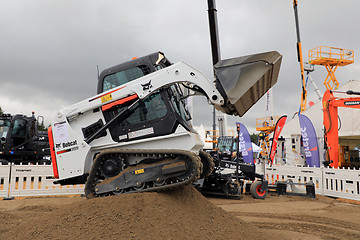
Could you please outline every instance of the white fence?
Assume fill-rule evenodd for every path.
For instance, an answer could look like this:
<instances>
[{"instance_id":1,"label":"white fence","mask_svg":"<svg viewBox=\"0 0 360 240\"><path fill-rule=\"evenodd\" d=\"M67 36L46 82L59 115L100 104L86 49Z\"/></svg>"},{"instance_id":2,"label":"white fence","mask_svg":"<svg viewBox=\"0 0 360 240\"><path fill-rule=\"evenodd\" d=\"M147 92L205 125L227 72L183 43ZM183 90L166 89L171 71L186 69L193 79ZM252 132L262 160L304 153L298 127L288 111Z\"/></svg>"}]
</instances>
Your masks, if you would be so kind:
<instances>
[{"instance_id":1,"label":"white fence","mask_svg":"<svg viewBox=\"0 0 360 240\"><path fill-rule=\"evenodd\" d=\"M58 184L54 184L53 170L51 165L0 165L0 197L8 198L22 196L32 196L55 195L60 195L83 194L84 190L83 185L72 185L62 186Z\"/></svg>"},{"instance_id":2,"label":"white fence","mask_svg":"<svg viewBox=\"0 0 360 240\"><path fill-rule=\"evenodd\" d=\"M327 196L331 196L336 197L351 199L360 201L360 170L332 169L324 169L323 174L323 194Z\"/></svg>"},{"instance_id":3,"label":"white fence","mask_svg":"<svg viewBox=\"0 0 360 240\"><path fill-rule=\"evenodd\" d=\"M290 180L294 183L306 183L310 181L314 182L316 194L349 199L360 201L360 170L321 168L299 167L283 166L265 166L265 177L269 182L269 184L273 184L277 181L285 181ZM74 185L62 186L53 183L54 179L51 165L0 165L0 197L8 198L20 196L64 195L79 194L84 194L84 185ZM301 185L300 186L292 185L291 191L296 192L306 192L305 186ZM257 165L257 170L261 172L262 167Z\"/></svg>"},{"instance_id":4,"label":"white fence","mask_svg":"<svg viewBox=\"0 0 360 240\"><path fill-rule=\"evenodd\" d=\"M0 197L6 197L8 196L9 188L10 168L11 170L10 165L1 165L1 162L0 165Z\"/></svg>"},{"instance_id":5,"label":"white fence","mask_svg":"<svg viewBox=\"0 0 360 240\"><path fill-rule=\"evenodd\" d=\"M295 183L306 183L310 181L314 182L316 194L327 196L350 199L360 201L360 170L346 169L318 168L284 166L267 166L265 169L265 177L271 185L277 181L285 181L290 180ZM306 192L305 186L298 186L294 185L293 191L298 192Z\"/></svg>"}]
</instances>

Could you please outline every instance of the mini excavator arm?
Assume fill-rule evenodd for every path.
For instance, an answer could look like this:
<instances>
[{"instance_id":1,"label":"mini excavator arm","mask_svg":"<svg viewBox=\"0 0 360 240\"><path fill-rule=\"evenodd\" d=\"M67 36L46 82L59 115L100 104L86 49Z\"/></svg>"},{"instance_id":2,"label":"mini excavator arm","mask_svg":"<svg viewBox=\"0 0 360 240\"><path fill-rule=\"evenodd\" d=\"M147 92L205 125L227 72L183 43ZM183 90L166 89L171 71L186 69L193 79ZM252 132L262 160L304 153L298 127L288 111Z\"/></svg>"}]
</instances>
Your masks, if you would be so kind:
<instances>
[{"instance_id":1,"label":"mini excavator arm","mask_svg":"<svg viewBox=\"0 0 360 240\"><path fill-rule=\"evenodd\" d=\"M332 167L338 168L339 164L339 145L338 122L338 107L355 108L360 109L360 97L352 98L341 98L333 96L333 92L339 92L335 91L327 90L324 94L322 102L323 102L323 116L324 132L325 130L324 137L327 149L329 161L329 165ZM349 90L345 94L352 95L360 95L360 93Z\"/></svg>"}]
</instances>

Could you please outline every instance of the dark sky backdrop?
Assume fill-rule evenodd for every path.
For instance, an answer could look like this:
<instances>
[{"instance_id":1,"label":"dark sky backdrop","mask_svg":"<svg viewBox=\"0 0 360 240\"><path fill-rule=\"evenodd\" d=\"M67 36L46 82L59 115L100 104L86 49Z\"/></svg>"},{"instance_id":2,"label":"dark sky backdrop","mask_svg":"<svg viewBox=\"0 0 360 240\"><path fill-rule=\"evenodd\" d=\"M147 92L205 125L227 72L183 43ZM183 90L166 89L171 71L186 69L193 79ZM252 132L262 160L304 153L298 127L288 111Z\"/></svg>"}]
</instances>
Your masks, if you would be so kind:
<instances>
[{"instance_id":1,"label":"dark sky backdrop","mask_svg":"<svg viewBox=\"0 0 360 240\"><path fill-rule=\"evenodd\" d=\"M57 110L96 94L97 78L97 65L102 69L124 62L136 56L142 56L159 50L163 51L172 62L185 61L212 79L212 66L206 0L173 0L169 1L155 0L120 1L116 0L52 0L18 0L14 1L0 0L0 83L0 105L5 112L30 114L33 110L39 115L45 115L47 125L51 122ZM224 1L217 0L221 55L222 59L274 50L284 55L278 82L273 89L274 114L291 116L298 110L300 103L301 85L300 72L296 54L296 36L292 0L230 0ZM355 50L355 63L337 70L336 75L340 83L360 79L360 31L358 27L360 8L360 0L299 0L299 14L304 60L308 59L307 54L310 49L323 45ZM264 98L241 118L228 118L228 125L233 129L235 120L244 123L251 132L255 131L255 118L266 116ZM194 106L194 125L202 124L208 129L211 125L212 107L205 108L206 100L197 97ZM322 83L327 75L325 68L317 66L311 75L323 94L325 88ZM308 84L308 100L314 102L317 98L313 86Z\"/></svg>"}]
</instances>

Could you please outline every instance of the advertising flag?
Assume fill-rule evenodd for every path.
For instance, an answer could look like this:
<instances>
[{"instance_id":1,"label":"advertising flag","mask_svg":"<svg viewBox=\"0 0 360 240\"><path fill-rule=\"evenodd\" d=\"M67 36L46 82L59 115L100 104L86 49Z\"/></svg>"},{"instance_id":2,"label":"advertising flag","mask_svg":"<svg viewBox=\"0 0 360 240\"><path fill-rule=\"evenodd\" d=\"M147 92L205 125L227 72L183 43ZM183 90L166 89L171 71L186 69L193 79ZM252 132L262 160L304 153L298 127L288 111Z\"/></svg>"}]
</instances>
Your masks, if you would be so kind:
<instances>
[{"instance_id":1,"label":"advertising flag","mask_svg":"<svg viewBox=\"0 0 360 240\"><path fill-rule=\"evenodd\" d=\"M311 167L320 167L319 151L317 138L315 130L313 125L308 117L304 115L300 114L299 115L299 120L302 138L303 148L306 160L307 165Z\"/></svg>"},{"instance_id":2,"label":"advertising flag","mask_svg":"<svg viewBox=\"0 0 360 240\"><path fill-rule=\"evenodd\" d=\"M249 132L243 124L237 122L236 125L239 126L240 126L239 133L239 151L242 153L243 159L245 163L254 164L253 155L252 144Z\"/></svg>"},{"instance_id":3,"label":"advertising flag","mask_svg":"<svg viewBox=\"0 0 360 240\"><path fill-rule=\"evenodd\" d=\"M272 144L270 150L270 159L272 165L275 155L276 152L278 139L283 128L285 124L287 117L285 114L284 116L280 117L277 122L275 126L274 134Z\"/></svg>"}]
</instances>

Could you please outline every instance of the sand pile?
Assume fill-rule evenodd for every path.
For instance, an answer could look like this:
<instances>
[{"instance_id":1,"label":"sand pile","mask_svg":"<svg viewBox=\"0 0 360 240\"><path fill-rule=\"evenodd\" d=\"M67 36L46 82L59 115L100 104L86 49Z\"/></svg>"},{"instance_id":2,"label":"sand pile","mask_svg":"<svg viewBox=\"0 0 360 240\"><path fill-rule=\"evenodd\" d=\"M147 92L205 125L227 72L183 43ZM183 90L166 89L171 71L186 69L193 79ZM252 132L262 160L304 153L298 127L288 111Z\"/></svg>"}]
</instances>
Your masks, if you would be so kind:
<instances>
[{"instance_id":1,"label":"sand pile","mask_svg":"<svg viewBox=\"0 0 360 240\"><path fill-rule=\"evenodd\" d=\"M11 212L2 214L0 221L0 239L261 239L255 228L248 224L239 222L239 219L212 204L190 185L182 188L168 192L158 193L149 193L127 194L110 197L87 200L83 199L71 205L41 206L29 206L17 209L15 214Z\"/></svg>"}]
</instances>

